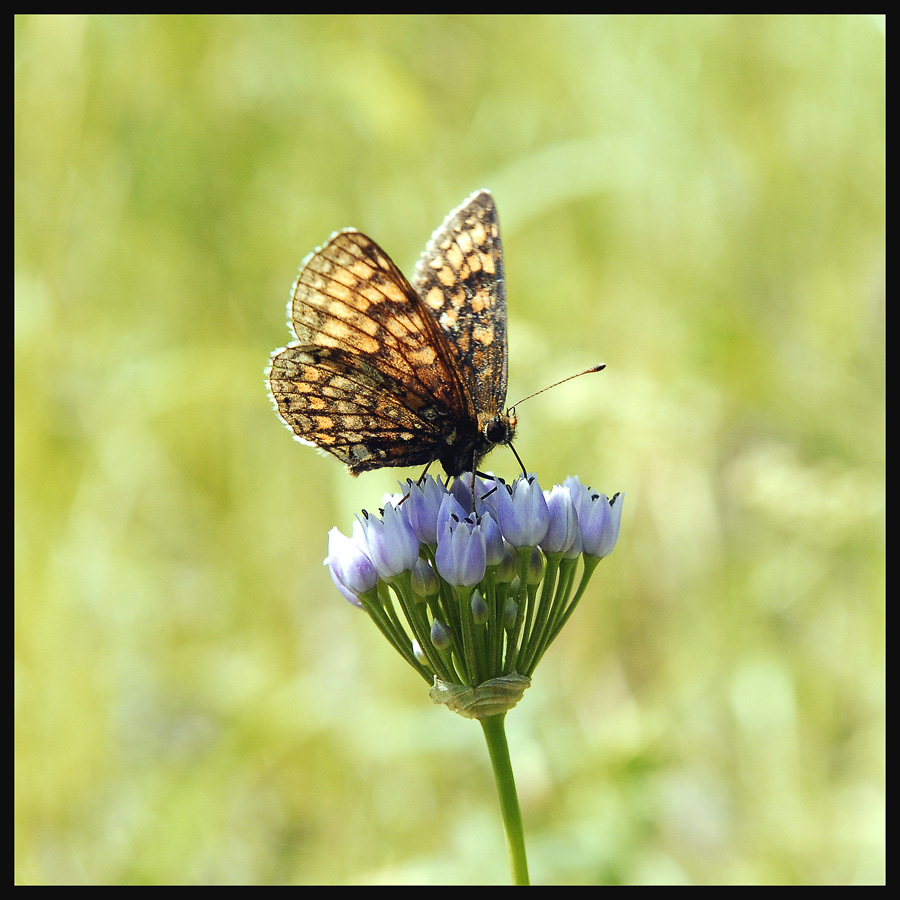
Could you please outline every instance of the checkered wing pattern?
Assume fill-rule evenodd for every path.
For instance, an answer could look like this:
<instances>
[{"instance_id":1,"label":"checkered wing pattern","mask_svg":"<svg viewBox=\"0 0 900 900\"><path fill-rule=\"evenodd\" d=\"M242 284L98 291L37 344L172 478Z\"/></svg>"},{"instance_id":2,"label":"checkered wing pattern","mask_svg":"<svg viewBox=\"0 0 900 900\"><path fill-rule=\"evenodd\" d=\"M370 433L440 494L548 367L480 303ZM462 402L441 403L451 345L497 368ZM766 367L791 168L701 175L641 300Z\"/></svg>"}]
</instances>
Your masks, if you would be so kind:
<instances>
[{"instance_id":1,"label":"checkered wing pattern","mask_svg":"<svg viewBox=\"0 0 900 900\"><path fill-rule=\"evenodd\" d=\"M502 261L496 212L489 192L478 192L450 216L434 236L418 267L415 290L377 243L352 228L341 231L304 260L288 306L288 323L297 340L273 353L267 374L270 393L280 417L297 439L335 455L355 474L380 467L417 465L439 460L450 476L471 470L494 445L511 441L516 422L501 413L506 391L506 332Z\"/></svg>"},{"instance_id":2,"label":"checkered wing pattern","mask_svg":"<svg viewBox=\"0 0 900 900\"><path fill-rule=\"evenodd\" d=\"M481 426L502 413L506 398L507 384L507 321L505 280L498 214L491 193L482 189L450 214L435 232L419 262L412 280L412 285L440 326L446 338L476 409Z\"/></svg>"}]
</instances>

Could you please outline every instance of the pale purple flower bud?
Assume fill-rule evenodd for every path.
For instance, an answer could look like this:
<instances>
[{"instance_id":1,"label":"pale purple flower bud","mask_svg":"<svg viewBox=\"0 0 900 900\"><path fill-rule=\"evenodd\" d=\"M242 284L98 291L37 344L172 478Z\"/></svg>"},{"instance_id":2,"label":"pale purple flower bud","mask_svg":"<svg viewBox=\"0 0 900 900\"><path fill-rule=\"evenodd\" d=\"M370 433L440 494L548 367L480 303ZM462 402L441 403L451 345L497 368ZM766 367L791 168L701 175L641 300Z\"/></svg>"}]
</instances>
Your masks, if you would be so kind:
<instances>
[{"instance_id":1,"label":"pale purple flower bud","mask_svg":"<svg viewBox=\"0 0 900 900\"><path fill-rule=\"evenodd\" d=\"M434 646L439 650L446 650L452 644L452 633L444 623L437 619L434 619L431 629L431 639Z\"/></svg>"},{"instance_id":2,"label":"pale purple flower bud","mask_svg":"<svg viewBox=\"0 0 900 900\"><path fill-rule=\"evenodd\" d=\"M535 547L531 555L526 575L528 585L535 586L539 585L545 573L546 566L544 556L538 547Z\"/></svg>"},{"instance_id":3,"label":"pale purple flower bud","mask_svg":"<svg viewBox=\"0 0 900 900\"><path fill-rule=\"evenodd\" d=\"M436 532L439 544L445 527L448 521L462 521L467 517L468 511L462 507L453 495L449 493L445 493L442 498L436 521Z\"/></svg>"},{"instance_id":4,"label":"pale purple flower bud","mask_svg":"<svg viewBox=\"0 0 900 900\"><path fill-rule=\"evenodd\" d=\"M472 480L475 479L475 491L474 495L477 499L484 492L480 480L471 473L464 473L453 480L449 486L448 491L457 501L467 513L472 511L473 507L473 497Z\"/></svg>"},{"instance_id":5,"label":"pale purple flower bud","mask_svg":"<svg viewBox=\"0 0 900 900\"><path fill-rule=\"evenodd\" d=\"M610 502L605 494L589 494L587 500L583 499L578 509L578 516L583 542L583 553L601 559L609 555L614 548L619 536L623 495L617 493Z\"/></svg>"},{"instance_id":6,"label":"pale purple flower bud","mask_svg":"<svg viewBox=\"0 0 900 900\"><path fill-rule=\"evenodd\" d=\"M550 515L550 523L547 533L541 543L541 548L548 553L564 553L572 547L578 536L578 521L575 507L568 489L556 484L549 493L544 493Z\"/></svg>"},{"instance_id":7,"label":"pale purple flower bud","mask_svg":"<svg viewBox=\"0 0 900 900\"><path fill-rule=\"evenodd\" d=\"M340 579L339 571L335 565L335 561L330 558L326 558L325 564L329 566L329 573L334 585L340 593L347 601L362 609L362 604L355 593L352 592Z\"/></svg>"},{"instance_id":8,"label":"pale purple flower bud","mask_svg":"<svg viewBox=\"0 0 900 900\"><path fill-rule=\"evenodd\" d=\"M420 600L425 600L437 596L439 592L439 585L437 575L431 565L420 557L413 568L411 584L413 595Z\"/></svg>"},{"instance_id":9,"label":"pale purple flower bud","mask_svg":"<svg viewBox=\"0 0 900 900\"><path fill-rule=\"evenodd\" d=\"M504 552L503 557L497 569L497 580L506 583L510 583L515 579L517 572L517 558L512 552L510 546L504 542Z\"/></svg>"},{"instance_id":10,"label":"pale purple flower bud","mask_svg":"<svg viewBox=\"0 0 900 900\"><path fill-rule=\"evenodd\" d=\"M498 521L497 506L498 494L505 489L504 483L498 478L489 475L488 477L478 482L478 491L476 499L476 509L480 516L489 515Z\"/></svg>"},{"instance_id":11,"label":"pale purple flower bud","mask_svg":"<svg viewBox=\"0 0 900 900\"><path fill-rule=\"evenodd\" d=\"M568 490L577 514L579 513L582 505L586 503L590 503L590 499L592 492L588 487L582 485L578 476L568 476L565 480L563 486Z\"/></svg>"},{"instance_id":12,"label":"pale purple flower bud","mask_svg":"<svg viewBox=\"0 0 900 900\"><path fill-rule=\"evenodd\" d=\"M482 580L486 571L486 553L484 536L480 527L464 521L458 522L449 517L439 536L439 540L435 555L435 561L438 572L445 581L455 586L472 587Z\"/></svg>"},{"instance_id":13,"label":"pale purple flower bud","mask_svg":"<svg viewBox=\"0 0 900 900\"><path fill-rule=\"evenodd\" d=\"M583 554L583 544L580 527L577 527L576 532L575 539L570 547L563 552L563 558L568 559L577 559Z\"/></svg>"},{"instance_id":14,"label":"pale purple flower bud","mask_svg":"<svg viewBox=\"0 0 900 900\"><path fill-rule=\"evenodd\" d=\"M442 485L430 475L426 475L420 483L408 482L408 495L401 508L408 522L420 542L434 547L437 542L437 520L442 501L446 493Z\"/></svg>"},{"instance_id":15,"label":"pale purple flower bud","mask_svg":"<svg viewBox=\"0 0 900 900\"><path fill-rule=\"evenodd\" d=\"M472 596L470 603L473 616L473 620L476 625L481 625L487 622L489 613L487 604L479 592L475 591Z\"/></svg>"},{"instance_id":16,"label":"pale purple flower bud","mask_svg":"<svg viewBox=\"0 0 900 900\"><path fill-rule=\"evenodd\" d=\"M390 579L402 573L411 571L418 557L419 542L412 528L399 510L392 506L387 506L381 519L371 516L364 523L369 554L381 578Z\"/></svg>"},{"instance_id":17,"label":"pale purple flower bud","mask_svg":"<svg viewBox=\"0 0 900 900\"><path fill-rule=\"evenodd\" d=\"M497 566L502 562L506 554L502 536L499 526L496 522L490 515L486 515L481 520L481 527L485 538L486 554L486 560L487 566Z\"/></svg>"},{"instance_id":18,"label":"pale purple flower bud","mask_svg":"<svg viewBox=\"0 0 900 900\"><path fill-rule=\"evenodd\" d=\"M357 596L374 588L377 582L377 572L371 560L364 549L365 539L361 526L355 521L354 526L354 537L350 538L344 535L335 527L330 530L328 554L324 562L329 568L330 574L335 585L343 596L350 602L361 607Z\"/></svg>"},{"instance_id":19,"label":"pale purple flower bud","mask_svg":"<svg viewBox=\"0 0 900 900\"><path fill-rule=\"evenodd\" d=\"M546 535L550 522L550 515L545 498L536 478L532 475L527 478L520 476L509 489L499 489L497 503L498 521L504 537L514 548L533 547L538 545Z\"/></svg>"}]
</instances>

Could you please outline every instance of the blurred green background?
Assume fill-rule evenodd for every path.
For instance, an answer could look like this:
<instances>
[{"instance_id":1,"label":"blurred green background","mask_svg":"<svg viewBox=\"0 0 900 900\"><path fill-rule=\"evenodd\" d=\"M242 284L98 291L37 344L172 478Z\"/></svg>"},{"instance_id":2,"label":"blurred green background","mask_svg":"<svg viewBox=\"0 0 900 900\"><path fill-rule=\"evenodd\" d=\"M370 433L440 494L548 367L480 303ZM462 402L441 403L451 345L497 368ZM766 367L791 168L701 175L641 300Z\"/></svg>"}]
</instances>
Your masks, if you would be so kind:
<instances>
[{"instance_id":1,"label":"blurred green background","mask_svg":"<svg viewBox=\"0 0 900 900\"><path fill-rule=\"evenodd\" d=\"M262 378L271 350L288 342L283 309L300 260L334 230L351 224L373 236L409 274L432 231L473 189L492 188L501 214L509 292L510 401L601 360L609 367L520 406L519 453L547 488L572 473L603 491L626 491L621 540L507 724L536 883L867 883L884 881L884 487L885 27L880 17L794 18L489 17L21 18L15 19L16 878L19 883L506 883L509 873L493 782L480 728L432 704L423 685L362 614L340 599L322 565L331 526L349 532L354 511L376 507L406 469L349 477L337 461L294 443L271 409ZM515 459L501 447L488 464L514 477Z\"/></svg>"}]
</instances>

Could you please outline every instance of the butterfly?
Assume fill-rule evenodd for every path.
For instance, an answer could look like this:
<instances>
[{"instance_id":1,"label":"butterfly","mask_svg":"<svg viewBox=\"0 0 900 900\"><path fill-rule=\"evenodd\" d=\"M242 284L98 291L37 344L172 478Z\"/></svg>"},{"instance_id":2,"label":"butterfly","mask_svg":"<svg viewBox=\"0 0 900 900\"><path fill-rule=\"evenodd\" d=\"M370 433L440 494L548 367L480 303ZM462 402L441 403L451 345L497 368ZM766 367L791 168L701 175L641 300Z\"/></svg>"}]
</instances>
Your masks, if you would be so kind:
<instances>
[{"instance_id":1,"label":"butterfly","mask_svg":"<svg viewBox=\"0 0 900 900\"><path fill-rule=\"evenodd\" d=\"M267 375L269 392L280 418L300 442L316 446L344 461L352 475L382 467L430 464L437 459L450 477L474 470L494 445L511 443L517 426L514 409L504 411L507 386L507 338L505 277L498 216L491 192L481 189L452 211L432 236L410 282L375 241L351 227L338 232L303 261L287 307L288 325L297 340L273 353Z\"/></svg>"}]
</instances>

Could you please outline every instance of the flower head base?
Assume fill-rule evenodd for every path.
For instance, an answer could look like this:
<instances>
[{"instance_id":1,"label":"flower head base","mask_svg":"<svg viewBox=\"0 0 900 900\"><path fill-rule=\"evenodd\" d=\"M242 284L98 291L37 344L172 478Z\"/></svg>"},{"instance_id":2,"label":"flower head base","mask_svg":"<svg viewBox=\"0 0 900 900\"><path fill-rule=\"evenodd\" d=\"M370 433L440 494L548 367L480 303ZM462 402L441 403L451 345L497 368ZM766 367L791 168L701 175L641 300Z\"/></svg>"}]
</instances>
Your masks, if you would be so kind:
<instances>
[{"instance_id":1,"label":"flower head base","mask_svg":"<svg viewBox=\"0 0 900 900\"><path fill-rule=\"evenodd\" d=\"M430 691L430 695L435 703L443 704L453 711L466 718L482 718L506 712L517 704L530 684L532 680L515 672L511 674L494 678L473 687L446 683L435 677L434 684Z\"/></svg>"},{"instance_id":2,"label":"flower head base","mask_svg":"<svg viewBox=\"0 0 900 900\"><path fill-rule=\"evenodd\" d=\"M409 492L400 505L387 505L380 518L367 514L355 523L352 539L332 528L326 562L337 589L351 602L364 609L395 648L431 686L432 699L469 718L493 717L515 706L530 683L532 672L577 605L598 562L612 551L618 538L621 513L621 494L609 500L572 478L544 493L533 475L517 479L510 487L499 481L487 483L466 474L449 491L429 476L418 485L408 484ZM580 579L575 577L579 558L583 563Z\"/></svg>"}]
</instances>

